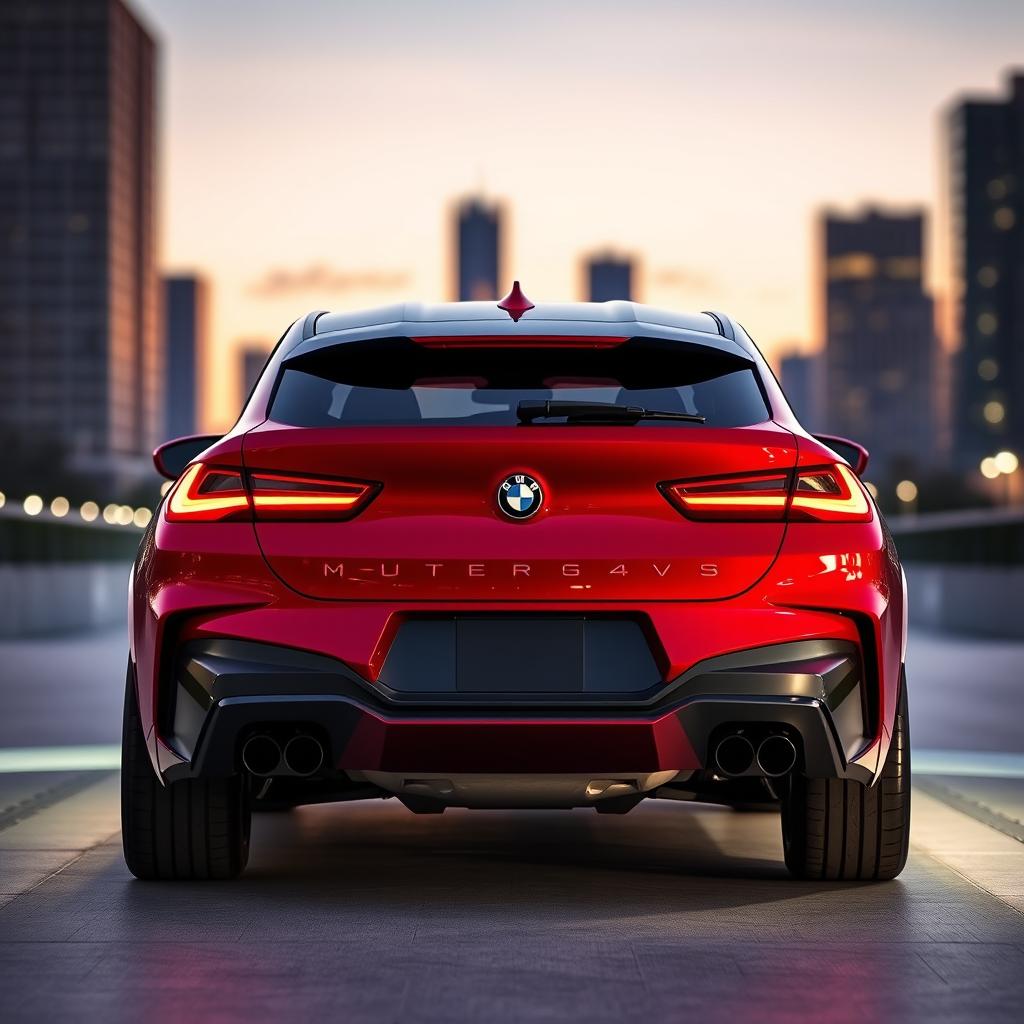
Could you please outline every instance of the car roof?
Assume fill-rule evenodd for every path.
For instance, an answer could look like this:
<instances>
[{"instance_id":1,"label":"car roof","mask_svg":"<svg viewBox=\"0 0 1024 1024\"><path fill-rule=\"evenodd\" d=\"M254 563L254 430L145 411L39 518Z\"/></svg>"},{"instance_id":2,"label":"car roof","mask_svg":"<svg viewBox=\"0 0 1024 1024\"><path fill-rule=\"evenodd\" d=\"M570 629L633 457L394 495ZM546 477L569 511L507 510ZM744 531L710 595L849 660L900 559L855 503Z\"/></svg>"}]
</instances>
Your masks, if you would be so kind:
<instances>
[{"instance_id":1,"label":"car roof","mask_svg":"<svg viewBox=\"0 0 1024 1024\"><path fill-rule=\"evenodd\" d=\"M562 303L538 303L516 321L493 300L428 304L409 302L351 312L312 312L305 317L301 334L295 337L281 357L289 358L335 344L378 337L503 336L648 336L686 340L751 357L749 343L743 332L736 332L730 319L723 314L708 312L675 312L629 301Z\"/></svg>"}]
</instances>

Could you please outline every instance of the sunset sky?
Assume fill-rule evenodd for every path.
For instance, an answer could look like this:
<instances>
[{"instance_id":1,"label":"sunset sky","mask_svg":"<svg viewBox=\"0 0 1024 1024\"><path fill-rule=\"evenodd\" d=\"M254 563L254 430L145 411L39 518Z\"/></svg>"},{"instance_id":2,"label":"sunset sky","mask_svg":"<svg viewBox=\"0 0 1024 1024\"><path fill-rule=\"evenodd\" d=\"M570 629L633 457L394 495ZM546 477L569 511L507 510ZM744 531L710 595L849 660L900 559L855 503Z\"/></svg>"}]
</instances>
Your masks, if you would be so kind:
<instances>
[{"instance_id":1,"label":"sunset sky","mask_svg":"<svg viewBox=\"0 0 1024 1024\"><path fill-rule=\"evenodd\" d=\"M861 0L857 3L761 2L467 2L307 0L129 0L162 43L162 254L168 270L200 269L213 283L214 333L206 398L211 427L232 420L239 401L234 347L245 339L275 340L292 319L312 308L358 308L407 298L450 298L450 201L477 188L508 203L511 228L508 269L535 301L580 298L580 254L610 245L641 257L641 300L674 308L725 308L741 320L771 356L787 347L815 345L812 262L814 213L824 205L851 211L866 201L933 207L938 195L939 115L962 91L1001 92L1005 70L1024 61L1024 3L1007 0Z\"/></svg>"}]
</instances>

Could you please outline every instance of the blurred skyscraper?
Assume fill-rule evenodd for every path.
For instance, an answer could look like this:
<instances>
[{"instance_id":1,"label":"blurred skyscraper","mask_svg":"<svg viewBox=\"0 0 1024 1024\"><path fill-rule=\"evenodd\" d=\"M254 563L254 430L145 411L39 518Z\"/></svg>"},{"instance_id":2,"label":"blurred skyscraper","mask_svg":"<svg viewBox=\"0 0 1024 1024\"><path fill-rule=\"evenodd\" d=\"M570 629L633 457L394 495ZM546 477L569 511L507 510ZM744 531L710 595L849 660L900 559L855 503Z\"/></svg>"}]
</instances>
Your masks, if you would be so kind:
<instances>
[{"instance_id":1,"label":"blurred skyscraper","mask_svg":"<svg viewBox=\"0 0 1024 1024\"><path fill-rule=\"evenodd\" d=\"M168 439L198 433L199 375L202 358L208 344L209 320L209 289L206 280L197 275L179 275L164 278L164 304L166 373L165 406L165 434Z\"/></svg>"},{"instance_id":2,"label":"blurred skyscraper","mask_svg":"<svg viewBox=\"0 0 1024 1024\"><path fill-rule=\"evenodd\" d=\"M252 391L267 361L271 346L262 342L256 341L244 342L239 349L240 393L238 405L239 412Z\"/></svg>"},{"instance_id":3,"label":"blurred skyscraper","mask_svg":"<svg viewBox=\"0 0 1024 1024\"><path fill-rule=\"evenodd\" d=\"M923 214L889 215L870 209L852 218L827 213L822 220L824 267L824 393L820 429L848 437L865 445L872 454L873 479L881 481L910 474L915 468L940 462L935 427L935 341L932 302L923 289Z\"/></svg>"},{"instance_id":4,"label":"blurred skyscraper","mask_svg":"<svg viewBox=\"0 0 1024 1024\"><path fill-rule=\"evenodd\" d=\"M955 455L961 467L977 469L981 459L1007 447L1024 456L1024 70L1009 77L1008 96L1004 99L963 98L952 107L947 120L946 217L952 343L956 347L953 415Z\"/></svg>"},{"instance_id":5,"label":"blurred skyscraper","mask_svg":"<svg viewBox=\"0 0 1024 1024\"><path fill-rule=\"evenodd\" d=\"M130 458L151 450L163 435L163 365L158 318L158 284L155 266L155 42L121 0L34 0L0 4L0 154L0 346L4 367L0 379L0 413L34 438L61 442L78 468L113 476L141 469L141 460Z\"/></svg>"},{"instance_id":6,"label":"blurred skyscraper","mask_svg":"<svg viewBox=\"0 0 1024 1024\"><path fill-rule=\"evenodd\" d=\"M459 301L487 300L499 298L502 293L499 289L502 274L501 255L502 210L498 204L487 204L482 198L467 198L458 205L456 230L457 242L457 297Z\"/></svg>"},{"instance_id":7,"label":"blurred skyscraper","mask_svg":"<svg viewBox=\"0 0 1024 1024\"><path fill-rule=\"evenodd\" d=\"M805 427L812 430L819 428L820 373L820 358L816 355L794 352L781 358L779 366L781 384L792 409Z\"/></svg>"},{"instance_id":8,"label":"blurred skyscraper","mask_svg":"<svg viewBox=\"0 0 1024 1024\"><path fill-rule=\"evenodd\" d=\"M632 260L627 257L621 257L609 252L592 255L586 262L587 294L588 300L592 302L601 302L613 300L632 300L634 269Z\"/></svg>"}]
</instances>

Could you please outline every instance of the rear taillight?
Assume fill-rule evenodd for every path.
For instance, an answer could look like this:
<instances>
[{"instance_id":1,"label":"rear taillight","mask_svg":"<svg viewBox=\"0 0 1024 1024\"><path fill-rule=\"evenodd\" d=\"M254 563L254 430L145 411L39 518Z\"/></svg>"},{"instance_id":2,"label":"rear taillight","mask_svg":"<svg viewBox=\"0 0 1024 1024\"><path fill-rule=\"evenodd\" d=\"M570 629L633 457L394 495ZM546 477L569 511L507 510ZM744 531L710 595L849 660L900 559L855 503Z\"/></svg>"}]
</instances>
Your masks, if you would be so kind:
<instances>
[{"instance_id":1,"label":"rear taillight","mask_svg":"<svg viewBox=\"0 0 1024 1024\"><path fill-rule=\"evenodd\" d=\"M841 463L821 468L797 471L789 508L789 517L791 521L807 520L833 522L867 522L872 518L871 505L864 489L850 468Z\"/></svg>"},{"instance_id":2,"label":"rear taillight","mask_svg":"<svg viewBox=\"0 0 1024 1024\"><path fill-rule=\"evenodd\" d=\"M663 485L663 491L676 506L689 518L701 520L735 520L780 521L784 519L791 478L787 472L769 475L746 475L677 482Z\"/></svg>"},{"instance_id":3,"label":"rear taillight","mask_svg":"<svg viewBox=\"0 0 1024 1024\"><path fill-rule=\"evenodd\" d=\"M732 521L795 521L866 522L872 518L871 505L863 488L851 470L842 463L828 466L797 470L791 473L750 474L674 482L662 485L662 490L673 504L687 517L696 520Z\"/></svg>"},{"instance_id":4,"label":"rear taillight","mask_svg":"<svg viewBox=\"0 0 1024 1024\"><path fill-rule=\"evenodd\" d=\"M369 482L315 478L272 473L254 472L249 477L251 493L255 515L258 520L301 519L344 519L353 517L366 506L379 489L379 485Z\"/></svg>"},{"instance_id":5,"label":"rear taillight","mask_svg":"<svg viewBox=\"0 0 1024 1024\"><path fill-rule=\"evenodd\" d=\"M317 478L266 472L255 472L243 475L240 471L196 463L188 468L170 492L165 517L172 522L209 522L245 519L272 520L349 519L362 510L379 490L379 484L362 481Z\"/></svg>"},{"instance_id":6,"label":"rear taillight","mask_svg":"<svg viewBox=\"0 0 1024 1024\"><path fill-rule=\"evenodd\" d=\"M196 463L188 467L171 490L166 507L166 519L173 522L209 522L251 518L251 505L239 471Z\"/></svg>"}]
</instances>

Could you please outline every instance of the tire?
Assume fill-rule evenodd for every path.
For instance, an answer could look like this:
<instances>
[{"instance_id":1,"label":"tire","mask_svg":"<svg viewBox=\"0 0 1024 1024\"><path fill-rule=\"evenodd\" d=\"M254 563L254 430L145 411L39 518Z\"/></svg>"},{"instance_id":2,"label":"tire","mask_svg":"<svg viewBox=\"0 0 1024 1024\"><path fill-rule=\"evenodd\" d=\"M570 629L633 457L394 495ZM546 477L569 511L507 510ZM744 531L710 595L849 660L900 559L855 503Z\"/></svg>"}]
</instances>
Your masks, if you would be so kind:
<instances>
[{"instance_id":1,"label":"tire","mask_svg":"<svg viewBox=\"0 0 1024 1024\"><path fill-rule=\"evenodd\" d=\"M133 671L129 663L123 719L121 791L122 842L126 864L133 875L142 880L176 880L229 879L241 874L248 860L250 815L247 796L240 776L218 779L183 780L163 785L152 767L139 715Z\"/></svg>"},{"instance_id":2,"label":"tire","mask_svg":"<svg viewBox=\"0 0 1024 1024\"><path fill-rule=\"evenodd\" d=\"M872 787L852 780L793 777L782 803L782 825L786 866L793 875L803 879L880 881L894 879L904 868L908 854L910 825L911 779L909 730L906 683L903 676L890 746L880 779Z\"/></svg>"}]
</instances>

